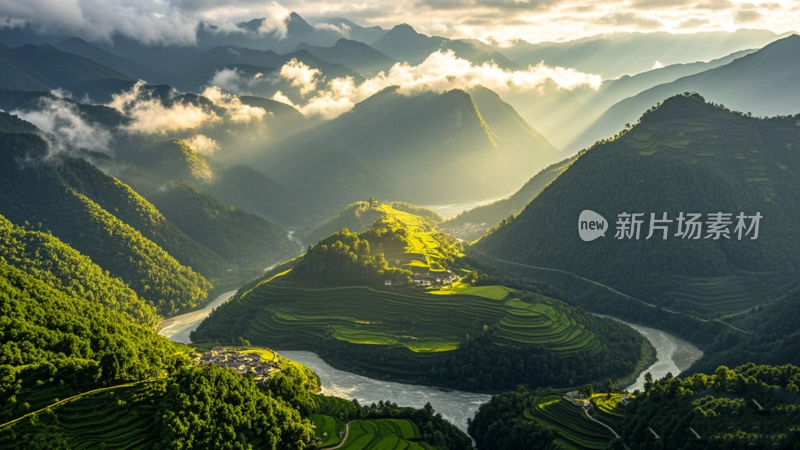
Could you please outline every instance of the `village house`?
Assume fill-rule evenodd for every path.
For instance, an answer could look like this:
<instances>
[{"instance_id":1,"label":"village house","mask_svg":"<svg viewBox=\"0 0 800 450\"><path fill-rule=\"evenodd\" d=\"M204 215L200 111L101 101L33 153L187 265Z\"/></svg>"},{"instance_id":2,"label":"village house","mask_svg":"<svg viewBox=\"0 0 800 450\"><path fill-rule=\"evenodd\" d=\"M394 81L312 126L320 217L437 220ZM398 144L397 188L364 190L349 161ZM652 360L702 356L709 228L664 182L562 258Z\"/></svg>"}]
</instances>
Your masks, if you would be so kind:
<instances>
[{"instance_id":1,"label":"village house","mask_svg":"<svg viewBox=\"0 0 800 450\"><path fill-rule=\"evenodd\" d=\"M204 364L213 364L222 367L228 368L242 375L253 372L257 379L267 379L273 371L280 370L280 368L270 361L262 361L262 359L258 354L250 353L240 353L220 347L213 347L210 351L197 358L198 362Z\"/></svg>"}]
</instances>

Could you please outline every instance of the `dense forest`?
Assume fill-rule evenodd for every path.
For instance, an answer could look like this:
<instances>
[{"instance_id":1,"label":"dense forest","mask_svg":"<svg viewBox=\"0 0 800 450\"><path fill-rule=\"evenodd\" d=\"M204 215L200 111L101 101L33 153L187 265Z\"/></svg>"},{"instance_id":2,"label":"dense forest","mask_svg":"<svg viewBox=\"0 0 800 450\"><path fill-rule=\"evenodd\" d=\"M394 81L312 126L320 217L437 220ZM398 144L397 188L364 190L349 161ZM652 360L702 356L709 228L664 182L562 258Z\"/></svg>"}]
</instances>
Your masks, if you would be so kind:
<instances>
[{"instance_id":1,"label":"dense forest","mask_svg":"<svg viewBox=\"0 0 800 450\"><path fill-rule=\"evenodd\" d=\"M482 406L468 427L479 448L489 450L508 450L522 448L560 449L564 436L580 443L580 432L586 432L585 438L593 437L588 429L596 425L598 420L619 430L619 439L608 433L594 435L594 443L588 448L641 449L794 449L800 442L797 424L800 420L800 368L790 365L776 366L756 365L751 363L734 369L721 366L710 375L697 374L686 377L667 376L657 382L647 376L644 392L634 392L627 402L618 404L612 409L603 410L602 399L611 398L610 390L592 399L596 410L586 417L578 407L565 403L562 409L550 407L565 393L545 390L530 390L523 386L497 396ZM619 399L623 395L617 391L613 395Z\"/></svg>"},{"instance_id":2,"label":"dense forest","mask_svg":"<svg viewBox=\"0 0 800 450\"><path fill-rule=\"evenodd\" d=\"M775 366L756 365L752 363L732 369L722 366L710 375L697 374L683 378L668 377L646 384L644 393L636 397L626 409L621 432L621 441L633 449L667 449L674 448L719 450L757 448L791 449L800 445L800 432L797 428L800 418L800 368L791 365ZM654 429L661 438L656 439L648 428ZM695 429L699 439L690 429Z\"/></svg>"},{"instance_id":3,"label":"dense forest","mask_svg":"<svg viewBox=\"0 0 800 450\"><path fill-rule=\"evenodd\" d=\"M350 286L354 285L371 286L381 286L387 279L399 284L410 284L412 271L395 267L390 267L382 252L373 251L370 241L344 229L340 232L335 233L311 247L305 255L295 266L290 275L290 279L297 281L319 286Z\"/></svg>"},{"instance_id":4,"label":"dense forest","mask_svg":"<svg viewBox=\"0 0 800 450\"><path fill-rule=\"evenodd\" d=\"M800 167L798 153L787 149L800 148L800 130L791 116L761 119L734 112L705 101L699 94L672 97L643 115L638 124L586 150L518 215L507 220L473 246L477 250L504 260L541 267L564 270L604 284L643 301L668 309L714 318L747 309L790 292L796 285L800 241L795 234L782 232L800 221L800 214L796 172ZM708 237L708 214L717 212L764 216L757 240L750 236L715 239ZM605 216L609 229L604 238L583 243L574 229L578 216L586 208ZM639 239L615 239L617 216L623 212L644 214ZM679 212L702 214L703 230L699 240L676 236ZM651 212L672 220L666 240L657 229L654 238L648 239ZM734 232L735 217L729 231Z\"/></svg>"},{"instance_id":5,"label":"dense forest","mask_svg":"<svg viewBox=\"0 0 800 450\"><path fill-rule=\"evenodd\" d=\"M114 278L86 257L53 236L42 232L25 230L12 224L0 215L0 257L7 263L59 290L70 296L101 304L112 310L126 314L133 322L153 327L159 319L155 308L143 300L118 278Z\"/></svg>"},{"instance_id":6,"label":"dense forest","mask_svg":"<svg viewBox=\"0 0 800 450\"><path fill-rule=\"evenodd\" d=\"M88 197L83 188L85 181L79 185L73 182L88 172L99 177L105 175L85 162L74 158L54 156L45 161L48 150L47 143L36 134L4 134L0 142L0 161L5 169L0 174L0 212L13 224L31 223L38 229L52 233L62 241L90 258L101 267L122 280L141 297L155 305L160 314L167 315L193 306L206 297L211 285L205 278L177 260L154 242ZM123 204L117 203L113 211L128 208ZM105 199L113 195L106 190Z\"/></svg>"}]
</instances>

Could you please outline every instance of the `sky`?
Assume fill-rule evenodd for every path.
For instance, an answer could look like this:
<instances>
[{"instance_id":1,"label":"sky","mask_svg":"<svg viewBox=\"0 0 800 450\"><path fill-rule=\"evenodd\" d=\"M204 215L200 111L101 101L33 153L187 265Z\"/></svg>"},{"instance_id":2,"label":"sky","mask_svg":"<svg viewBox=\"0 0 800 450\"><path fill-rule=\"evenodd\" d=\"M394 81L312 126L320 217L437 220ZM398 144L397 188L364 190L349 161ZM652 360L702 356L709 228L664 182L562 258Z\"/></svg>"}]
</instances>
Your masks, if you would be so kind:
<instances>
[{"instance_id":1,"label":"sky","mask_svg":"<svg viewBox=\"0 0 800 450\"><path fill-rule=\"evenodd\" d=\"M0 28L19 27L28 24L43 32L72 34L93 41L107 41L117 33L151 44L167 43L194 44L194 28L199 21L209 21L225 28L243 20L265 17L277 30L292 10L313 23L327 18L344 17L364 26L378 25L387 28L406 22L422 33L455 38L474 38L504 44L520 38L531 42L572 40L606 33L667 31L677 33L704 31L733 31L740 28L765 29L780 33L800 29L800 0L745 1L741 0L555 0L374 0L370 1L284 0L278 2L259 0L0 0Z\"/></svg>"}]
</instances>

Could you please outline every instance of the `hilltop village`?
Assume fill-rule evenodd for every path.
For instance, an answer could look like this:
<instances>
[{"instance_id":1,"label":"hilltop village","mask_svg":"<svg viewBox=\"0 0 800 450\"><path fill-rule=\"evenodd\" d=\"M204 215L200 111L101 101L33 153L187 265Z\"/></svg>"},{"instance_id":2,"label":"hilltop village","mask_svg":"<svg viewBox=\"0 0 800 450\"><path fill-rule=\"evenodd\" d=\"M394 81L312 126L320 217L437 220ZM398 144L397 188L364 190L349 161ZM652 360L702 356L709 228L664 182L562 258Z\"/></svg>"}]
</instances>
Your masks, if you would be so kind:
<instances>
[{"instance_id":1,"label":"hilltop village","mask_svg":"<svg viewBox=\"0 0 800 450\"><path fill-rule=\"evenodd\" d=\"M255 353L242 353L219 346L211 348L211 350L195 358L195 361L201 364L213 364L222 367L228 368L242 375L252 372L255 376L255 379L263 381L268 379L272 373L279 371L283 368L272 361L266 361L259 355Z\"/></svg>"}]
</instances>

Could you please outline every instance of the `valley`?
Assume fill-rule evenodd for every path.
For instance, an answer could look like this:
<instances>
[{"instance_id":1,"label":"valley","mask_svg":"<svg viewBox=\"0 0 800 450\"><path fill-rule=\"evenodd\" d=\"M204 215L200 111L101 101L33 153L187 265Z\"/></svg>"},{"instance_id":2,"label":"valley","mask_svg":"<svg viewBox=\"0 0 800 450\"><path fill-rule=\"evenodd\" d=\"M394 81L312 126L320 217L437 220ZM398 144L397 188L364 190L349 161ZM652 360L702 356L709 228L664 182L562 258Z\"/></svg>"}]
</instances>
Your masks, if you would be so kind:
<instances>
[{"instance_id":1,"label":"valley","mask_svg":"<svg viewBox=\"0 0 800 450\"><path fill-rule=\"evenodd\" d=\"M44 0L17 5L0 1L0 448L15 450L137 449L290 450L788 450L800 447L800 244L795 228L800 219L800 83L800 10L791 3L612 1L599 7L578 2L425 2L350 4L338 2L131 2L77 0L66 5Z\"/></svg>"}]
</instances>

